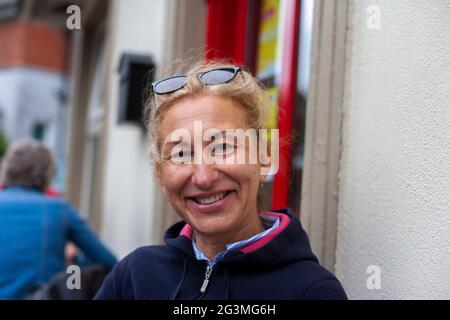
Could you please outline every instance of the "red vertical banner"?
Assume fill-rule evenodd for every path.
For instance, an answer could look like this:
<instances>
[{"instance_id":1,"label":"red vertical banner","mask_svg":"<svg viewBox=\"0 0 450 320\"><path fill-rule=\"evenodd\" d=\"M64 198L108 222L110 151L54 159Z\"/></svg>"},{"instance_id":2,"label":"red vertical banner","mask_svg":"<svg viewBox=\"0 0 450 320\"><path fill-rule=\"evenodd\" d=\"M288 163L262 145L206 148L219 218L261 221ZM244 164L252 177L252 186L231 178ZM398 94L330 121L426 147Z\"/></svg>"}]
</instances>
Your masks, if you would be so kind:
<instances>
[{"instance_id":1,"label":"red vertical banner","mask_svg":"<svg viewBox=\"0 0 450 320\"><path fill-rule=\"evenodd\" d=\"M289 183L291 160L291 146L293 110L295 101L297 78L300 14L300 0L285 0L285 6L284 15L281 19L284 23L283 44L281 62L280 89L279 94L279 112L278 125L280 141L279 169L274 179L272 202L272 208L280 208L288 206Z\"/></svg>"},{"instance_id":2,"label":"red vertical banner","mask_svg":"<svg viewBox=\"0 0 450 320\"><path fill-rule=\"evenodd\" d=\"M206 39L206 46L205 59L207 60L220 58L231 59L237 64L241 65L245 64L246 50L247 19L248 13L248 0L208 0L207 14Z\"/></svg>"}]
</instances>

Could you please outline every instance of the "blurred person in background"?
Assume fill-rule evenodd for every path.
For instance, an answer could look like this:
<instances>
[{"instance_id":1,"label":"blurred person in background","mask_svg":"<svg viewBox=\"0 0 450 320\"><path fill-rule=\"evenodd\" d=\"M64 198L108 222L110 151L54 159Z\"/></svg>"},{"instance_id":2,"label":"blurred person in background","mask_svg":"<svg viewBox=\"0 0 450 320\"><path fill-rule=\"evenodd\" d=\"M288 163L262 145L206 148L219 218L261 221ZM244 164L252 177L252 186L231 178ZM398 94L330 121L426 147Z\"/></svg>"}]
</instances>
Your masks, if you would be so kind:
<instances>
[{"instance_id":1,"label":"blurred person in background","mask_svg":"<svg viewBox=\"0 0 450 320\"><path fill-rule=\"evenodd\" d=\"M37 141L20 141L10 145L3 159L1 169L1 179L4 184L4 189L0 194L0 299L25 299L47 284L56 275L64 271L64 251L66 243L70 241L76 244L90 260L103 266L107 271L111 270L116 262L116 258L101 242L95 233L73 208L61 198L45 196L44 192L49 186L55 174L55 163L50 151L47 147Z\"/></svg>"},{"instance_id":2,"label":"blurred person in background","mask_svg":"<svg viewBox=\"0 0 450 320\"><path fill-rule=\"evenodd\" d=\"M1 166L2 158L6 152L8 144L7 141L6 137L2 128L0 126L0 168ZM61 196L60 192L50 186L48 186L45 191L46 196L55 197ZM1 175L0 177L0 190L4 190L6 186L2 181Z\"/></svg>"},{"instance_id":3,"label":"blurred person in background","mask_svg":"<svg viewBox=\"0 0 450 320\"><path fill-rule=\"evenodd\" d=\"M187 75L169 77L153 84L153 97L149 99L150 118L146 122L149 132L156 177L168 201L183 220L169 228L165 236L165 245L139 248L118 263L106 278L95 298L100 299L180 299L184 300L205 299L347 299L346 295L340 283L333 274L320 265L312 251L306 234L299 220L289 208L262 212L258 209L257 198L259 187L266 177L271 163L258 161L254 164L246 160L239 163L227 162L239 153L249 160L250 147L242 142L213 135L205 139L206 132L243 131L251 129L257 132L262 128L269 103L268 98L259 82L239 67L217 63L210 63L191 70ZM211 150L217 161L209 162L201 160L205 150ZM195 141L197 123L202 124L201 141Z\"/></svg>"}]
</instances>

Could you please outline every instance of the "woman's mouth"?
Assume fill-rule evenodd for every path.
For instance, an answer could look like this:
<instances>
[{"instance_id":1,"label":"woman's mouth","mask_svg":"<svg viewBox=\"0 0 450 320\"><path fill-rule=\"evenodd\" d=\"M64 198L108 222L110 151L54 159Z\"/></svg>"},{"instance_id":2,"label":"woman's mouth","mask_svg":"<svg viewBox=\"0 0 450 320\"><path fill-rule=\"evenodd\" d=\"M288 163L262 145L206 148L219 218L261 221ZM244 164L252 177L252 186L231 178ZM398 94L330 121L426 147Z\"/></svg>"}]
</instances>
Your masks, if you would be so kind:
<instances>
[{"instance_id":1,"label":"woman's mouth","mask_svg":"<svg viewBox=\"0 0 450 320\"><path fill-rule=\"evenodd\" d=\"M227 192L221 192L208 197L195 197L194 199L197 203L202 204L211 204L222 199L226 196Z\"/></svg>"},{"instance_id":2,"label":"woman's mouth","mask_svg":"<svg viewBox=\"0 0 450 320\"><path fill-rule=\"evenodd\" d=\"M205 213L215 211L221 209L227 205L230 199L230 195L233 191L223 191L225 192L220 192L209 194L206 196L196 196L187 198L187 202L188 206L189 206L197 211L203 212Z\"/></svg>"}]
</instances>

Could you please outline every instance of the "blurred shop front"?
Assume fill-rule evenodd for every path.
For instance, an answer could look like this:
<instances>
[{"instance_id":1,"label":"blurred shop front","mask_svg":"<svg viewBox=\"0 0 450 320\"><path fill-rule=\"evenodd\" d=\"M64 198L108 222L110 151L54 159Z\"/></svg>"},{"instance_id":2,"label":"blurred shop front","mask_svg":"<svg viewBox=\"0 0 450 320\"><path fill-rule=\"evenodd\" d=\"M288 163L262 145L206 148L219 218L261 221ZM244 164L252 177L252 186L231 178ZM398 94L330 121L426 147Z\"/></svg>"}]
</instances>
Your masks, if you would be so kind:
<instances>
[{"instance_id":1,"label":"blurred shop front","mask_svg":"<svg viewBox=\"0 0 450 320\"><path fill-rule=\"evenodd\" d=\"M17 2L9 1L7 6L0 6L0 133L6 144L23 139L34 139L44 143L54 152L57 168L57 175L52 184L60 193L65 191L65 172L67 164L65 145L67 137L68 98L69 83L67 58L70 46L67 35L63 29L41 16L32 19L24 14Z\"/></svg>"},{"instance_id":2,"label":"blurred shop front","mask_svg":"<svg viewBox=\"0 0 450 320\"><path fill-rule=\"evenodd\" d=\"M299 215L301 204L301 186L302 182L306 100L308 88L310 47L311 37L313 0L300 1L294 0L209 0L207 5L206 42L205 59L221 58L230 59L239 65L245 66L268 88L267 92L272 102L265 128L272 129L279 128L280 146L279 171L269 177L263 186L263 195L260 200L261 209L279 208L289 206Z\"/></svg>"}]
</instances>

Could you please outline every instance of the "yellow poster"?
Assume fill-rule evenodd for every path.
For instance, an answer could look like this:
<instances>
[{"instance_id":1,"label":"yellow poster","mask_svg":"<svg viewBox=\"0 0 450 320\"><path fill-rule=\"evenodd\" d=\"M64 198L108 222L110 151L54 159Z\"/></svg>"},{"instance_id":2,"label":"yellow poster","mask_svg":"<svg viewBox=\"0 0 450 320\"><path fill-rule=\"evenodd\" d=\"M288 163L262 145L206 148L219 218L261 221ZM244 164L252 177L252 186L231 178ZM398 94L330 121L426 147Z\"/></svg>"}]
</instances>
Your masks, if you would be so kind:
<instances>
[{"instance_id":1,"label":"yellow poster","mask_svg":"<svg viewBox=\"0 0 450 320\"><path fill-rule=\"evenodd\" d=\"M265 123L264 123L263 127L267 129L272 129L277 128L278 114L278 88L274 87L266 89L266 92L271 102L268 112L267 118Z\"/></svg>"},{"instance_id":2,"label":"yellow poster","mask_svg":"<svg viewBox=\"0 0 450 320\"><path fill-rule=\"evenodd\" d=\"M261 19L259 40L258 47L257 76L261 79L270 78L273 74L275 69L278 28L279 0L262 0L262 6Z\"/></svg>"}]
</instances>

